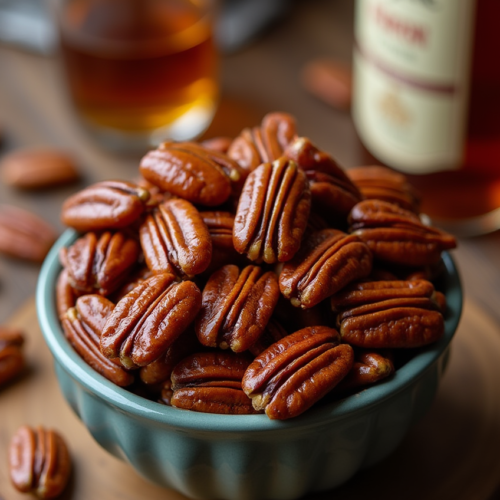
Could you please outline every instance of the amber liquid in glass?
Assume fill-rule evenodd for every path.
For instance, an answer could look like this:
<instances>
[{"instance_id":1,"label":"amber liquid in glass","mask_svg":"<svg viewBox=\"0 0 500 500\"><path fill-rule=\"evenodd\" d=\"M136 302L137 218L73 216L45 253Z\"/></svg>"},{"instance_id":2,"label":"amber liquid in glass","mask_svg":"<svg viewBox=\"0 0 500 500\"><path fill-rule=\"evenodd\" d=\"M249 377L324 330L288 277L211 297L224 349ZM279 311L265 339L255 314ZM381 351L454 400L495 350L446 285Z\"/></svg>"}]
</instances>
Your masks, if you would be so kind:
<instances>
[{"instance_id":1,"label":"amber liquid in glass","mask_svg":"<svg viewBox=\"0 0 500 500\"><path fill-rule=\"evenodd\" d=\"M159 131L157 139L171 138L181 140L196 136L208 125L214 113L218 94L217 75L217 61L209 16L194 2L175 0L68 0L62 9L60 25L62 54L72 97L78 111L87 123L105 130L121 131L127 134L146 134L152 131Z\"/></svg>"}]
</instances>

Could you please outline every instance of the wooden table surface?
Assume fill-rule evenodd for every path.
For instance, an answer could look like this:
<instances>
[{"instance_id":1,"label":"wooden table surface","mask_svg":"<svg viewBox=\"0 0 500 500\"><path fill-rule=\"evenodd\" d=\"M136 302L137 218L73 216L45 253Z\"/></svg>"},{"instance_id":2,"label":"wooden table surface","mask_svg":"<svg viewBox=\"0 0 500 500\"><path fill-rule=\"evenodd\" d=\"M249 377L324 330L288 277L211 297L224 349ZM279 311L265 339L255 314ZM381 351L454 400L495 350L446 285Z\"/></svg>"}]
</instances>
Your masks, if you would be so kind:
<instances>
[{"instance_id":1,"label":"wooden table surface","mask_svg":"<svg viewBox=\"0 0 500 500\"><path fill-rule=\"evenodd\" d=\"M224 57L222 63L222 100L220 110L206 136L236 135L242 127L257 124L266 112L277 110L286 111L296 116L300 133L313 139L316 144L330 152L346 167L357 165L362 161L361 149L349 114L332 109L305 93L299 82L299 71L308 60L322 56L334 56L349 63L352 45L353 0L309 0L294 3L288 15L270 31L249 47L233 55ZM0 184L0 202L9 203L35 211L63 231L59 218L60 205L65 198L80 187L96 181L111 178L131 179L137 172L138 158L117 156L103 150L89 138L79 124L70 105L56 56L47 58L0 46L0 124L4 137L0 155L21 146L53 146L68 150L77 160L84 179L78 184L34 194L17 191ZM459 241L459 248L453 252L460 269L466 295L500 325L500 232L482 237ZM39 267L0 256L0 325L34 294ZM4 410L0 402L0 426Z\"/></svg>"}]
</instances>

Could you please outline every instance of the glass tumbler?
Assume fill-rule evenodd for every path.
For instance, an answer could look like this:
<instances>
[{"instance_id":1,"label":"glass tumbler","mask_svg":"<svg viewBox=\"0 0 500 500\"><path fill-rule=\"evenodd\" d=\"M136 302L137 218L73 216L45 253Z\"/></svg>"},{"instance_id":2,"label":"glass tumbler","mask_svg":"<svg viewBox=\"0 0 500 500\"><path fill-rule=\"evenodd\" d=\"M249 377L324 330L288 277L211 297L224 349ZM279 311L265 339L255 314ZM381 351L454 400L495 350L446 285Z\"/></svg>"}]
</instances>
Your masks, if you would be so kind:
<instances>
[{"instance_id":1,"label":"glass tumbler","mask_svg":"<svg viewBox=\"0 0 500 500\"><path fill-rule=\"evenodd\" d=\"M116 150L142 150L157 145L164 140L188 140L197 137L208 127L216 110L218 95L218 60L213 38L212 24L213 2L206 0L61 0L59 12L59 27L63 62L71 97L79 115L92 134L106 147Z\"/></svg>"}]
</instances>

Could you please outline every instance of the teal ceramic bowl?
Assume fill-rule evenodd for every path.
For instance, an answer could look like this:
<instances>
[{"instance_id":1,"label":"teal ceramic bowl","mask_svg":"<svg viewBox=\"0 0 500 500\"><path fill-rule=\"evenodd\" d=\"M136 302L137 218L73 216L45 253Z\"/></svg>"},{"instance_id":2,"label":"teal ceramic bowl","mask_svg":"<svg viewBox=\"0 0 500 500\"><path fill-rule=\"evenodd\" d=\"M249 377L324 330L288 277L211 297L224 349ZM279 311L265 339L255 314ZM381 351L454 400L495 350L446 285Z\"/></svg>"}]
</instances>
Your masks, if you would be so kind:
<instances>
[{"instance_id":1,"label":"teal ceramic bowl","mask_svg":"<svg viewBox=\"0 0 500 500\"><path fill-rule=\"evenodd\" d=\"M409 429L428 409L434 397L447 360L450 342L458 325L462 304L462 291L457 271L451 256L444 254L443 259L446 270L441 287L447 298L449 308L445 324L445 336L437 343L422 349L389 379L361 392L338 401L316 406L297 418L286 421L271 421L264 415L233 416L197 413L168 407L142 398L116 386L91 369L76 353L65 339L57 317L55 302L55 286L60 267L58 256L59 249L71 243L77 237L73 231L67 231L59 238L42 267L37 290L37 308L42 331L55 360L56 373L65 398L99 444L110 453L130 463L138 473L153 482L178 491L192 498L240 500L265 499L295 499L309 492L332 489L348 480L359 470L382 460L395 450Z\"/></svg>"}]
</instances>

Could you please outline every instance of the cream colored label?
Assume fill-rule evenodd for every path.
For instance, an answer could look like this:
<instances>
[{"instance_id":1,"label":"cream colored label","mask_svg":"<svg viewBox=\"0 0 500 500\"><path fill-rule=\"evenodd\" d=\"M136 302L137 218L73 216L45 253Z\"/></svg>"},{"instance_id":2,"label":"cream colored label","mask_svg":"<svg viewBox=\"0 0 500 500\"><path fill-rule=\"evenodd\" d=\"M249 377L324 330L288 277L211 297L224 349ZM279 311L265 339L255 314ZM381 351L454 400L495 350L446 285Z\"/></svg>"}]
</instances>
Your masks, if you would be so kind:
<instances>
[{"instance_id":1,"label":"cream colored label","mask_svg":"<svg viewBox=\"0 0 500 500\"><path fill-rule=\"evenodd\" d=\"M356 18L356 47L354 57L354 100L353 115L359 134L368 148L386 164L411 173L423 173L459 167L462 158L468 99L468 81L475 0L358 0Z\"/></svg>"}]
</instances>

